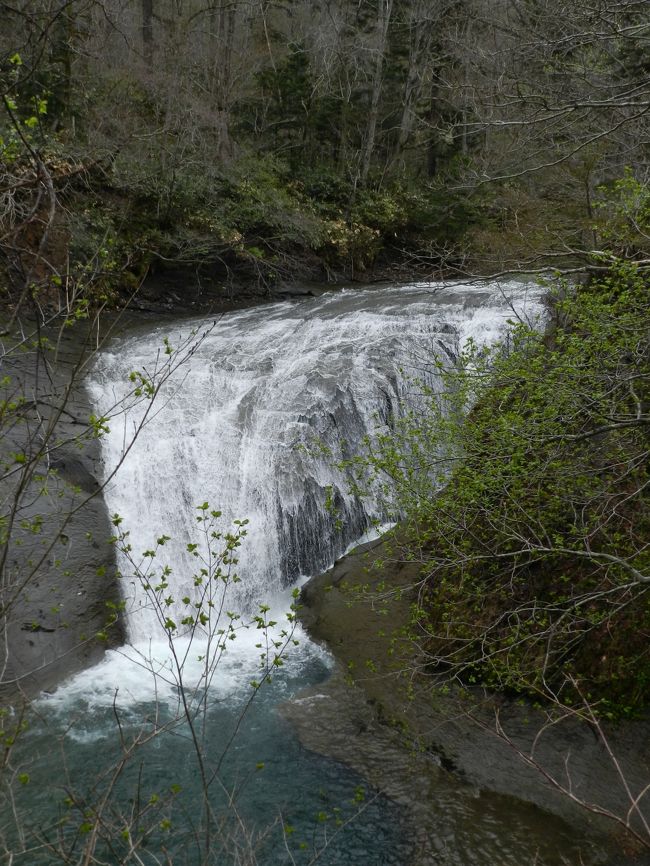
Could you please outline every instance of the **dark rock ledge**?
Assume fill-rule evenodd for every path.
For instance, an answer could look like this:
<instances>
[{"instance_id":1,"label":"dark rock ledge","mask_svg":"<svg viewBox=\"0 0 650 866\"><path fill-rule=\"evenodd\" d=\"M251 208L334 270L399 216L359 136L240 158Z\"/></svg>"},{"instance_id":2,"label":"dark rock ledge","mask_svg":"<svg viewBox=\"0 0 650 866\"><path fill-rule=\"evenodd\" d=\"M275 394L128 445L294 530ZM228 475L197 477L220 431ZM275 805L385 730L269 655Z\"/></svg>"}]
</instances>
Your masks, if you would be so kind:
<instances>
[{"instance_id":1,"label":"dark rock ledge","mask_svg":"<svg viewBox=\"0 0 650 866\"><path fill-rule=\"evenodd\" d=\"M379 540L362 546L338 561L331 570L310 580L302 590L300 619L312 638L325 644L335 658L335 671L326 683L306 691L283 709L306 747L348 764L367 778L371 784L408 809L413 822L417 864L464 862L439 853L461 848L469 830L490 835L494 820L502 823L516 852L519 843L541 853L540 862L603 863L613 866L625 863L650 864L648 853L638 852L613 822L588 812L552 787L537 770L525 764L516 750L495 736L495 713L498 708L503 727L516 745L526 752L544 721L541 711L494 696L438 693L423 689L402 662L394 663L419 575L419 564L397 559L394 543ZM535 753L540 764L564 783L569 772L575 795L624 815L630 807L620 778L603 744L587 726L564 722L542 735ZM650 779L650 719L626 722L606 731L629 786L638 793ZM348 588L363 585L363 596ZM407 698L408 684L416 686Z\"/></svg>"},{"instance_id":2,"label":"dark rock ledge","mask_svg":"<svg viewBox=\"0 0 650 866\"><path fill-rule=\"evenodd\" d=\"M16 351L6 344L0 362L1 398L12 400L18 394L26 401L14 420L3 424L0 456L5 467L0 485L4 519L15 510L0 591L4 614L0 653L0 700L13 702L56 687L62 679L99 660L107 647L124 642L123 626L119 619L107 627L116 615L120 594L115 575L114 549L109 540L114 532L101 494L98 441L85 435L92 411L77 364L86 352L83 336L72 332L60 336L57 350L37 352L30 339ZM10 471L17 453L35 461L35 474L21 490L21 473Z\"/></svg>"}]
</instances>

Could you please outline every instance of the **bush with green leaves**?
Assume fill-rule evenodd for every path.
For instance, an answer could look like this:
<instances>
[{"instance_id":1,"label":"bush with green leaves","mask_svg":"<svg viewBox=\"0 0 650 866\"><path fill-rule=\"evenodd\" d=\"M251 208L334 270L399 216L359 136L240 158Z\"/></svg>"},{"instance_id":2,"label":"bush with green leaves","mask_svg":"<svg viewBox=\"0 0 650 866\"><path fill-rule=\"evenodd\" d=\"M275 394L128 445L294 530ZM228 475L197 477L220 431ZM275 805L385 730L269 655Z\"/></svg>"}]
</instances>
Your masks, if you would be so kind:
<instances>
[{"instance_id":1,"label":"bush with green leaves","mask_svg":"<svg viewBox=\"0 0 650 866\"><path fill-rule=\"evenodd\" d=\"M404 516L407 556L423 564L410 628L417 661L436 674L569 704L583 696L604 715L633 714L648 701L650 612L650 435L650 284L647 273L634 263L618 262L576 292L563 285L552 296L553 324L545 334L518 321L505 342L491 351L469 346L456 370L439 372L445 383L441 396L424 390L425 408L408 413L393 433L380 437L357 477L370 470L383 479L397 513Z\"/></svg>"}]
</instances>

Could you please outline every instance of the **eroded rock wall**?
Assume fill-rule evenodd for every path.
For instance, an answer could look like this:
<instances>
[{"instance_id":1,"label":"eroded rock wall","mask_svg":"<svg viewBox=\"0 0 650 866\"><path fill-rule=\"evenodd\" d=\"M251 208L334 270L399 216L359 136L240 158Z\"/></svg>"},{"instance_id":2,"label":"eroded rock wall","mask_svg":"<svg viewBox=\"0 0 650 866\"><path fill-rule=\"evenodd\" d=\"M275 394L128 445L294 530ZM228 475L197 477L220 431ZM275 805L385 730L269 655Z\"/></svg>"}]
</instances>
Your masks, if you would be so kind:
<instances>
[{"instance_id":1,"label":"eroded rock wall","mask_svg":"<svg viewBox=\"0 0 650 866\"><path fill-rule=\"evenodd\" d=\"M1 597L3 614L0 654L0 694L5 701L55 687L64 677L99 659L107 648L123 641L123 626L119 617L120 592L116 578L113 547L109 542L113 529L101 494L98 441L88 429L92 410L83 386L83 364L90 356L85 333L61 334L56 344L38 333L6 344L0 358L3 407L0 449L0 496L3 540Z\"/></svg>"}]
</instances>

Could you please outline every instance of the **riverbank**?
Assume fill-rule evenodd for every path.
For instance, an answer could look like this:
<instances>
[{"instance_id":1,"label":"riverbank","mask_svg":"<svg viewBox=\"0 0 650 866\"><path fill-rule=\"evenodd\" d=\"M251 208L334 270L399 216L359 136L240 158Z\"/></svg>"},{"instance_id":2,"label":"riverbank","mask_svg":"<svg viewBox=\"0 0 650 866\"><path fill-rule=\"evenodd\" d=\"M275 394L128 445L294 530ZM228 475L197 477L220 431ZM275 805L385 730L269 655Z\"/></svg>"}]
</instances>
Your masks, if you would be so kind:
<instances>
[{"instance_id":1,"label":"riverbank","mask_svg":"<svg viewBox=\"0 0 650 866\"><path fill-rule=\"evenodd\" d=\"M594 807L625 817L631 805L624 784L639 793L650 778L650 720L644 719L604 727L606 743L590 728L569 719L542 732L547 719L542 709L479 693L433 690L416 669L419 660L399 651L412 602L417 598L419 564L399 558L399 546L390 538L365 545L337 562L331 570L309 581L302 590L300 618L311 637L325 644L336 658L336 670L329 682L299 697L285 709L305 746L344 762L363 773L375 787L409 806L421 833L415 863L434 863L441 832L448 850L458 850L472 821L475 832L497 820L516 838L521 834L541 853L539 862L562 863L647 864L650 860L615 822L594 813ZM453 827L441 828L435 817L451 783L462 788ZM550 777L571 790L576 802L548 782ZM531 753L548 778L521 757ZM510 742L497 735L497 719ZM452 855L445 863L464 862ZM575 846L572 860L562 859ZM578 799L593 805L584 809Z\"/></svg>"}]
</instances>

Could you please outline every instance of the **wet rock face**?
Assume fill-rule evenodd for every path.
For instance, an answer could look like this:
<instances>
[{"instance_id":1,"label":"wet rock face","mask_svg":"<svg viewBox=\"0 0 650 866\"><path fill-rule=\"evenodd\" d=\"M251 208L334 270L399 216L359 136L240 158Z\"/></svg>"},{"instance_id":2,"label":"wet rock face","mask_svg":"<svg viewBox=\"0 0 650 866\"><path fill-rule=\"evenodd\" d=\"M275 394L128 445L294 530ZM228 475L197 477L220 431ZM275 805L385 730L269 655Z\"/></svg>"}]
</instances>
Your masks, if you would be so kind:
<instances>
[{"instance_id":1,"label":"wet rock face","mask_svg":"<svg viewBox=\"0 0 650 866\"><path fill-rule=\"evenodd\" d=\"M339 560L331 570L308 581L301 592L299 618L311 636L326 645L339 663L332 679L301 695L284 709L306 747L353 766L381 790L408 807L427 845L445 841L444 863L454 864L485 863L572 863L649 866L650 854L634 850L635 844L616 823L577 803L547 780L553 778L578 799L625 818L632 803L625 786L637 795L650 780L650 717L602 727L602 733L572 718L549 726L545 710L498 696L469 691L444 693L431 689L425 678L416 676L403 633L421 576L419 565L400 554L399 532L361 547ZM424 850L413 859L416 864L439 862ZM508 739L497 735L497 719ZM537 767L523 757L532 753ZM639 829L639 820L632 815L632 825ZM491 855L479 856L484 845Z\"/></svg>"},{"instance_id":2,"label":"wet rock face","mask_svg":"<svg viewBox=\"0 0 650 866\"><path fill-rule=\"evenodd\" d=\"M118 611L120 594L116 579L113 547L108 542L113 530L102 496L98 475L98 442L87 433L91 410L77 365L85 351L83 340L74 335L66 337L56 352L44 353L28 346L9 348L0 356L1 399L15 406L3 417L0 445L0 509L3 537L1 600L4 615L0 653L0 699L11 700L54 687L63 678L100 659L106 647L122 643L123 631L119 620L108 627Z\"/></svg>"}]
</instances>

